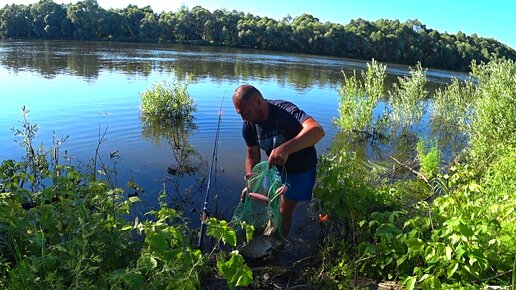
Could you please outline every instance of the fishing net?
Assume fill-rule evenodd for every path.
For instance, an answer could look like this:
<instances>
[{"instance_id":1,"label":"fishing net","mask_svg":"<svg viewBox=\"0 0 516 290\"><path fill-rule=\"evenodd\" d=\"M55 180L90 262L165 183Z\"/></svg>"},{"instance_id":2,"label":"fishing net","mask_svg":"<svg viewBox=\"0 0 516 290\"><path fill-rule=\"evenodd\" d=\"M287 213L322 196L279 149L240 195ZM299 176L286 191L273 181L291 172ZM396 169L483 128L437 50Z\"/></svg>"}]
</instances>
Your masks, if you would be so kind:
<instances>
[{"instance_id":1,"label":"fishing net","mask_svg":"<svg viewBox=\"0 0 516 290\"><path fill-rule=\"evenodd\" d=\"M281 224L280 205L282 189L283 184L279 173L275 166L269 167L268 161L264 161L254 166L251 176L247 178L247 190L244 201L239 203L235 210L231 223L236 232L237 240L237 247L246 244L246 236L245 230L241 227L241 223L244 222L249 225L253 225L255 229L254 234L254 238L260 235L281 237Z\"/></svg>"}]
</instances>

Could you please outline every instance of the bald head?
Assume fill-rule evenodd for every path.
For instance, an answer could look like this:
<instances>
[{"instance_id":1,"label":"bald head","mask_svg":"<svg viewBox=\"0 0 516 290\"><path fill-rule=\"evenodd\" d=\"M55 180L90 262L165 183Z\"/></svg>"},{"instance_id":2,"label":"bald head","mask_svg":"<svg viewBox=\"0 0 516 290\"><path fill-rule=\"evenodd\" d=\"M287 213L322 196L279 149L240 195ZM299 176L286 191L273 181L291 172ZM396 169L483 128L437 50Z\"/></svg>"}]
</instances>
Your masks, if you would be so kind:
<instances>
[{"instance_id":1,"label":"bald head","mask_svg":"<svg viewBox=\"0 0 516 290\"><path fill-rule=\"evenodd\" d=\"M263 97L258 89L257 89L253 86L248 84L244 84L244 85L239 86L235 91L233 95L233 103L240 102L248 103L250 101L256 99L256 98L263 99Z\"/></svg>"},{"instance_id":2,"label":"bald head","mask_svg":"<svg viewBox=\"0 0 516 290\"><path fill-rule=\"evenodd\" d=\"M258 89L253 86L248 84L245 84L238 87L235 91L233 95L233 102L236 112L241 115L243 119L251 122L262 121L267 117L268 113L268 107L267 103Z\"/></svg>"}]
</instances>

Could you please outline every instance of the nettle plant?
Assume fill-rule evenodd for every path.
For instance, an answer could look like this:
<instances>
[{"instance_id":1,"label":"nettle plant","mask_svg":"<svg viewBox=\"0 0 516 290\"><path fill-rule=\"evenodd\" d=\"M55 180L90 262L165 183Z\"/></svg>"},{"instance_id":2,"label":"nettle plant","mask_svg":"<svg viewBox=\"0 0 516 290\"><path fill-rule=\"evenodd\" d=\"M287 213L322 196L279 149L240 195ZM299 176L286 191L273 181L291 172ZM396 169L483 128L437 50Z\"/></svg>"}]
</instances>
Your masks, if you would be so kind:
<instances>
[{"instance_id":1,"label":"nettle plant","mask_svg":"<svg viewBox=\"0 0 516 290\"><path fill-rule=\"evenodd\" d=\"M28 123L28 110L23 109L24 120L21 129L14 132L22 139L21 145L27 151L23 161L5 160L0 167L0 288L19 289L69 289L199 289L203 278L209 269L206 263L210 258L191 246L188 229L179 212L169 208L163 201L158 209L151 211L131 221L128 217L134 204L140 201L137 196L127 197L122 190L106 182L93 178L91 173L84 173L72 164L60 165L57 158L62 142L54 142L54 146L48 150L41 144L36 151L33 144L38 132L38 126ZM218 258L217 266L231 288L252 283L252 274L243 262L243 258L235 252L226 260L224 256ZM216 237L231 235L231 229L223 226L224 222L213 221L208 232ZM160 197L160 201L166 197L165 191Z\"/></svg>"}]
</instances>

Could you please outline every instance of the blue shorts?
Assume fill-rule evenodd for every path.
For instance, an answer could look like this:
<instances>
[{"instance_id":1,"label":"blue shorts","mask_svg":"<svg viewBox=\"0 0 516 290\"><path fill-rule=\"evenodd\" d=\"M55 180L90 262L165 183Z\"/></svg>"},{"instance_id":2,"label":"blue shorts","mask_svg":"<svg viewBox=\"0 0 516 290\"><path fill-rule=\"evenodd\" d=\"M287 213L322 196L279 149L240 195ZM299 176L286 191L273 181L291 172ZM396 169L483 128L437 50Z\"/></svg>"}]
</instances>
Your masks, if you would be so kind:
<instances>
[{"instance_id":1,"label":"blue shorts","mask_svg":"<svg viewBox=\"0 0 516 290\"><path fill-rule=\"evenodd\" d=\"M284 197L290 200L299 201L311 201L313 188L315 183L316 175L316 169L314 168L307 171L299 173L295 173L287 174L282 175L282 182L288 185L288 191L284 193Z\"/></svg>"}]
</instances>

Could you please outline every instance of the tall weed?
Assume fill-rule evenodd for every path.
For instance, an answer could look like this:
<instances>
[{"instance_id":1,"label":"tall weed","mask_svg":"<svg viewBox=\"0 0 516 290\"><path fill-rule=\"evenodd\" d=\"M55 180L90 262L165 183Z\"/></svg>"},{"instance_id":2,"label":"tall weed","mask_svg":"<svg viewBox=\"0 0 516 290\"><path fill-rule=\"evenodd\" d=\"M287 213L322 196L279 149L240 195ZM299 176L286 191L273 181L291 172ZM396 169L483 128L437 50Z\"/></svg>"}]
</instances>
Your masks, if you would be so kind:
<instances>
[{"instance_id":1,"label":"tall weed","mask_svg":"<svg viewBox=\"0 0 516 290\"><path fill-rule=\"evenodd\" d=\"M405 129L411 126L419 123L424 113L424 102L428 97L428 92L425 88L426 80L426 69L424 70L418 62L416 69L410 69L410 77L398 77L399 85L394 83L392 91L389 91L389 100L391 107L390 115L393 122L401 127L400 128Z\"/></svg>"},{"instance_id":2,"label":"tall weed","mask_svg":"<svg viewBox=\"0 0 516 290\"><path fill-rule=\"evenodd\" d=\"M478 101L475 105L475 116L470 126L471 140L471 158L473 162L483 166L495 159L499 151L499 147L503 144L511 146L516 148L516 64L513 60L498 60L483 64L472 63L472 74L478 78L480 92Z\"/></svg>"},{"instance_id":3,"label":"tall weed","mask_svg":"<svg viewBox=\"0 0 516 290\"><path fill-rule=\"evenodd\" d=\"M366 71L361 73L362 82L355 74L349 77L344 74L344 79L345 85L339 89L339 117L336 122L342 130L352 131L353 130L371 132L375 125L372 121L373 117L373 111L377 106L379 101L383 96L385 73L385 66L378 63L373 59L370 64L368 63Z\"/></svg>"}]
</instances>

